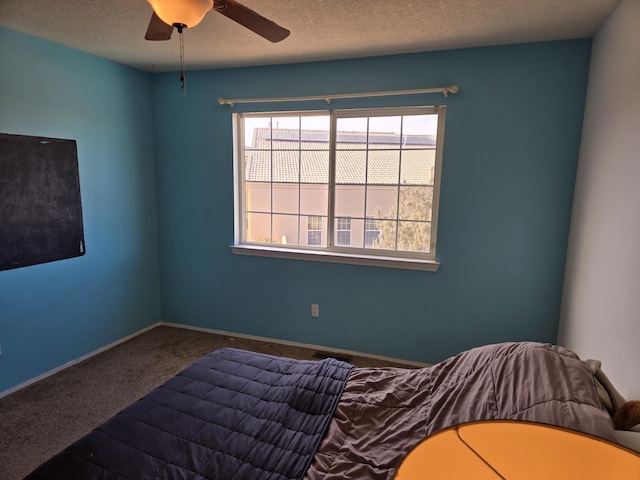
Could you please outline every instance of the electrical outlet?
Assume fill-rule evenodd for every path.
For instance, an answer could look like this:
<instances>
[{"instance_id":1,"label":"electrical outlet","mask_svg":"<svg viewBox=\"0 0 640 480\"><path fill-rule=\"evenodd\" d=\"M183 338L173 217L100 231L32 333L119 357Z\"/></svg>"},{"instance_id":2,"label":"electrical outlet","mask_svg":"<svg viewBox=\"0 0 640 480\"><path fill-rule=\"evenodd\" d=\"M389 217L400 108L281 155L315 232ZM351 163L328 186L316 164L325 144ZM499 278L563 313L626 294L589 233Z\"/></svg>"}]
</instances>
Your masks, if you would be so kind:
<instances>
[{"instance_id":1,"label":"electrical outlet","mask_svg":"<svg viewBox=\"0 0 640 480\"><path fill-rule=\"evenodd\" d=\"M319 305L317 304L311 304L311 316L314 317L319 317Z\"/></svg>"}]
</instances>

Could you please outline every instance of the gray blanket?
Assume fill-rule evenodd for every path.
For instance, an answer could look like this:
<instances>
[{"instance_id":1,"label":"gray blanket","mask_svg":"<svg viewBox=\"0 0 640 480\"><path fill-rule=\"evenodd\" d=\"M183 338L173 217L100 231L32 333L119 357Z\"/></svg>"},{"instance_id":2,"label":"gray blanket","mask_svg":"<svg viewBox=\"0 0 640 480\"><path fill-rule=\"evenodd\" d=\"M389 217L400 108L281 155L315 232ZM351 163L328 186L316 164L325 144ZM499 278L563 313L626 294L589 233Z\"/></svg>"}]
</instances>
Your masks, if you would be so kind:
<instances>
[{"instance_id":1,"label":"gray blanket","mask_svg":"<svg viewBox=\"0 0 640 480\"><path fill-rule=\"evenodd\" d=\"M305 478L309 480L358 479L391 479L402 458L416 445L428 435L455 425L473 421L497 419L522 420L555 425L583 432L615 442L611 419L599 399L592 370L571 351L553 345L533 343L506 343L472 349L431 367L417 370L387 369L354 369L347 384L326 435Z\"/></svg>"}]
</instances>

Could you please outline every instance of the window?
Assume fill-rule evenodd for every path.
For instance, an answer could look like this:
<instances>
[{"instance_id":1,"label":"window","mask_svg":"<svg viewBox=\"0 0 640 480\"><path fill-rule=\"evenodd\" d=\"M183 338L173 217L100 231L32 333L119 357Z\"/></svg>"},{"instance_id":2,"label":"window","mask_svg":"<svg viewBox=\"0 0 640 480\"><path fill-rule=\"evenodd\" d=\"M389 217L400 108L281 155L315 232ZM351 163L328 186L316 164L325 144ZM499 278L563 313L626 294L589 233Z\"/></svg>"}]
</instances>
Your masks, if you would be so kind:
<instances>
[{"instance_id":1,"label":"window","mask_svg":"<svg viewBox=\"0 0 640 480\"><path fill-rule=\"evenodd\" d=\"M351 242L351 219L346 217L338 217L337 220L336 241L335 244L339 246L350 246Z\"/></svg>"},{"instance_id":2,"label":"window","mask_svg":"<svg viewBox=\"0 0 640 480\"><path fill-rule=\"evenodd\" d=\"M308 241L308 245L313 246L317 246L322 244L322 217L316 216L309 216L308 219L307 235Z\"/></svg>"},{"instance_id":3,"label":"window","mask_svg":"<svg viewBox=\"0 0 640 480\"><path fill-rule=\"evenodd\" d=\"M389 266L436 270L435 254L439 179L446 106L367 110L341 110L321 112L256 113L234 114L236 130L236 233L234 253L255 254L300 258L311 255L318 257L306 259L368 264L388 261Z\"/></svg>"},{"instance_id":4,"label":"window","mask_svg":"<svg viewBox=\"0 0 640 480\"><path fill-rule=\"evenodd\" d=\"M364 245L366 248L374 247L378 241L380 233L380 231L377 227L375 219L367 218L369 219L365 219L365 234Z\"/></svg>"}]
</instances>

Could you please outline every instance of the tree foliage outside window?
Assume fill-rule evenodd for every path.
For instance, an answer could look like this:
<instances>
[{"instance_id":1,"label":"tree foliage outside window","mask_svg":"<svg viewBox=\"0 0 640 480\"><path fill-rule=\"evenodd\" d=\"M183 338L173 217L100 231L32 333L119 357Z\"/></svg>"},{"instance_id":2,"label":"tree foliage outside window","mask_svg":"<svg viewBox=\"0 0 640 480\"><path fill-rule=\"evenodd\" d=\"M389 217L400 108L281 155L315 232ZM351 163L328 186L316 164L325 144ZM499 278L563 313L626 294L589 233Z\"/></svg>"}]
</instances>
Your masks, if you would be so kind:
<instances>
[{"instance_id":1,"label":"tree foliage outside window","mask_svg":"<svg viewBox=\"0 0 640 480\"><path fill-rule=\"evenodd\" d=\"M402 187L399 201L396 193L396 204L399 208L394 205L385 215L379 208L375 210L376 227L380 232L377 239L374 243L374 248L403 251L424 252L430 252L431 230L431 221L425 221L430 217L432 209L432 189L413 185L412 187Z\"/></svg>"}]
</instances>

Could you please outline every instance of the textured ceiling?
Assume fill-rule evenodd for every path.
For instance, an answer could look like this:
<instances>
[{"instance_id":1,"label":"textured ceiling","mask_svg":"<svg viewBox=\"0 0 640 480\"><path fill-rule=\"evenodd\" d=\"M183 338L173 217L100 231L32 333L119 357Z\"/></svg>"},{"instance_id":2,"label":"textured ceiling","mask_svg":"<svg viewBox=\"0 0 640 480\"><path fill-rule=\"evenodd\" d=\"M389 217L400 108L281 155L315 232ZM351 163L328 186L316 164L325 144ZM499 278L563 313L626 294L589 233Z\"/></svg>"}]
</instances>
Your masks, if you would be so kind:
<instances>
[{"instance_id":1,"label":"textured ceiling","mask_svg":"<svg viewBox=\"0 0 640 480\"><path fill-rule=\"evenodd\" d=\"M281 43L272 44L215 11L209 12L200 25L185 31L185 57L189 70L200 69L338 59L455 48L591 37L621 0L287 0L240 0L243 4L291 31L291 35ZM103 57L147 71L179 70L179 40L175 31L172 40L164 42L144 41L144 35L153 10L145 0L0 0L0 25Z\"/></svg>"}]
</instances>

